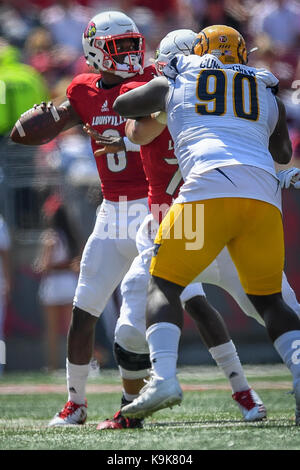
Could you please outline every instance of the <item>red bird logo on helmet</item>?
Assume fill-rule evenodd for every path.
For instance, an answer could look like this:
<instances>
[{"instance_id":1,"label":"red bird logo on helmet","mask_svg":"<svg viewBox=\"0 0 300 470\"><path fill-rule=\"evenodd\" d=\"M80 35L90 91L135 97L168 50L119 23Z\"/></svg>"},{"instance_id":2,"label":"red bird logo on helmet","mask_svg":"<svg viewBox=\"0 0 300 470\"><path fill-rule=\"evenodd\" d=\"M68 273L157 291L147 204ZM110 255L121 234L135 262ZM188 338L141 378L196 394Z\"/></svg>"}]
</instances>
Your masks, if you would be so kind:
<instances>
[{"instance_id":1,"label":"red bird logo on helmet","mask_svg":"<svg viewBox=\"0 0 300 470\"><path fill-rule=\"evenodd\" d=\"M90 38L96 34L96 26L94 22L90 22L87 26L84 32L84 37L86 38Z\"/></svg>"}]
</instances>

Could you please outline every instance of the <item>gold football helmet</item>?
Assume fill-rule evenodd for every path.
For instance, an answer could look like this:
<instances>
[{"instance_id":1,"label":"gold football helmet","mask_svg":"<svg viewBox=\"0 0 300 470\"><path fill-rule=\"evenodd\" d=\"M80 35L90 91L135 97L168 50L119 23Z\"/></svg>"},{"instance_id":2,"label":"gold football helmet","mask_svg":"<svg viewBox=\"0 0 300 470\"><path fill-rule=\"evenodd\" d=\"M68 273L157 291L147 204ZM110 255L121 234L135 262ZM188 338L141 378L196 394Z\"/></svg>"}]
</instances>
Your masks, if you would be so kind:
<instances>
[{"instance_id":1,"label":"gold football helmet","mask_svg":"<svg viewBox=\"0 0 300 470\"><path fill-rule=\"evenodd\" d=\"M200 56L207 54L211 54L215 56L224 64L232 64L236 63L245 64L247 63L247 53L245 41L242 35L235 29L231 27L223 25L214 25L205 28L198 34L194 42L193 53Z\"/></svg>"}]
</instances>

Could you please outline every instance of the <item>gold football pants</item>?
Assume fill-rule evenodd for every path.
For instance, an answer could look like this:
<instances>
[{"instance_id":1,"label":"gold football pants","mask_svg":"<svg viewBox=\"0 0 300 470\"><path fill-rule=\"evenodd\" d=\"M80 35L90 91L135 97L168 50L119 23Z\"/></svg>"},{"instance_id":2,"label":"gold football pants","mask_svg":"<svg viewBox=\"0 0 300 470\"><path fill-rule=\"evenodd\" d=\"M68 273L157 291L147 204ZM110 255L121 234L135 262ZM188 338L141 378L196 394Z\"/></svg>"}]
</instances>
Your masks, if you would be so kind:
<instances>
[{"instance_id":1,"label":"gold football pants","mask_svg":"<svg viewBox=\"0 0 300 470\"><path fill-rule=\"evenodd\" d=\"M240 278L241 283L246 293L254 295L266 295L281 292L282 274L284 263L284 240L282 218L279 209L270 204L259 200L243 198L217 198L173 205L163 220L161 224L155 240L155 249L149 273L185 287L214 260L223 248L227 246Z\"/></svg>"}]
</instances>

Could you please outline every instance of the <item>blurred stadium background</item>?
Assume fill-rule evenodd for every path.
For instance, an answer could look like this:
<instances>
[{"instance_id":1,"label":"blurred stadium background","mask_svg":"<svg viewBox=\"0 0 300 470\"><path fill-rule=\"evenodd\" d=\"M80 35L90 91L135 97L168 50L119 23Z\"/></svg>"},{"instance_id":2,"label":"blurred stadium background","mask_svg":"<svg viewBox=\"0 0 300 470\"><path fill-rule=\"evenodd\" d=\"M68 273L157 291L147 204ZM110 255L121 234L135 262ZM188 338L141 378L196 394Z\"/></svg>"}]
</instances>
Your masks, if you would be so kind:
<instances>
[{"instance_id":1,"label":"blurred stadium background","mask_svg":"<svg viewBox=\"0 0 300 470\"><path fill-rule=\"evenodd\" d=\"M11 287L7 300L5 319L6 365L4 371L37 370L47 367L45 347L46 325L44 313L38 297L40 278L33 267L38 251L43 226L42 217L43 204L50 194L58 194L62 199L83 246L93 227L96 209L101 201L100 185L88 139L79 127L66 132L48 144L38 147L20 146L9 141L8 135L19 115L35 103L64 95L67 86L75 75L87 71L81 48L81 35L89 19L97 13L106 10L121 10L134 19L146 39L146 65L154 56L154 52L162 37L173 29L188 28L198 31L211 24L224 24L235 27L244 35L249 49L257 45L260 49L250 57L250 65L269 68L280 80L280 94L286 105L290 134L293 144L293 158L289 166L300 166L300 2L295 0L163 0L0 0L0 211L8 226L11 239L10 261L11 269ZM209 299L223 315L244 363L273 363L281 361L268 339L264 329L253 320L246 317L230 297L216 287L204 286ZM286 275L300 300L300 190L283 190L284 225L286 240ZM115 367L111 345L114 326L119 310L120 296L117 290L98 323L96 336L95 357L103 368ZM211 364L211 358L200 341L191 320L187 316L181 343L180 365ZM67 325L61 322L61 333L57 346L59 350L59 367L64 369Z\"/></svg>"}]
</instances>

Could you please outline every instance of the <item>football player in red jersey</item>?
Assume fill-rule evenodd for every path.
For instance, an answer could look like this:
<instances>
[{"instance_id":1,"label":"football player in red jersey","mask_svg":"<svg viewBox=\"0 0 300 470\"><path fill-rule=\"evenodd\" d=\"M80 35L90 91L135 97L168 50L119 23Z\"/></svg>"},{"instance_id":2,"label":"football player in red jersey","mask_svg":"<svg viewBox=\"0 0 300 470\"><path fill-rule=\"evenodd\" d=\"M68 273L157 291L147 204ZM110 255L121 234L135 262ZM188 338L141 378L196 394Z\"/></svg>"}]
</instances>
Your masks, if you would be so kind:
<instances>
[{"instance_id":1,"label":"football player in red jersey","mask_svg":"<svg viewBox=\"0 0 300 470\"><path fill-rule=\"evenodd\" d=\"M112 110L113 103L120 92L121 85L131 80L146 82L150 80L156 72L154 66L143 68L144 58L144 39L131 19L122 12L104 12L95 16L89 23L83 35L83 48L87 63L99 73L87 73L76 76L67 89L67 100L62 104L69 107L71 119L70 125L83 123L91 126L100 133L104 143L107 134L122 142L121 150L96 157L97 165L104 199L97 217L94 229L87 242L82 257L79 279L74 299L73 313L68 335L67 377L68 399L63 409L50 421L49 426L56 426L72 424L83 424L87 416L87 406L85 398L85 390L94 344L94 333L95 325L109 298L128 270L137 253L135 241L135 234L140 223L148 213L147 198L148 184L145 177L139 154L139 148L125 139L125 120ZM92 140L93 151L103 148L103 143L97 144ZM46 111L50 105L42 105Z\"/></svg>"}]
</instances>

